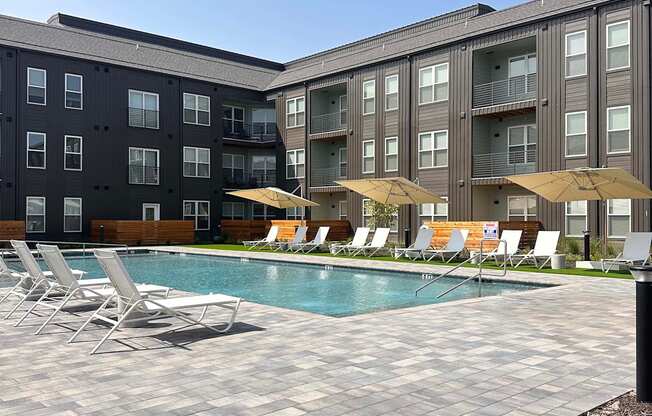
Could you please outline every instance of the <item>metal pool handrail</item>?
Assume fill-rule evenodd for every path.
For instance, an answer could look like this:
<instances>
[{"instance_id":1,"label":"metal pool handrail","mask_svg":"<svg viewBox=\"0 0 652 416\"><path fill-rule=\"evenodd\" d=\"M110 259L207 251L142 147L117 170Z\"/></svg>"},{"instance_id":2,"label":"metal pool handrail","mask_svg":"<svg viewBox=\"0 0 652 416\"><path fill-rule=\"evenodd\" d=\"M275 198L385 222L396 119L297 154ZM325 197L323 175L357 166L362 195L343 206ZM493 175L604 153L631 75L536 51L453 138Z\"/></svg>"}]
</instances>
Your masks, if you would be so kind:
<instances>
[{"instance_id":1,"label":"metal pool handrail","mask_svg":"<svg viewBox=\"0 0 652 416\"><path fill-rule=\"evenodd\" d=\"M91 242L58 241L33 240L21 240L28 244L43 244L66 245L81 246L82 253L82 257L85 257L87 248L97 247L98 248L111 248L128 249L128 245L124 244L95 243ZM0 248L0 257L4 257L7 252L13 252L13 248ZM0 246L10 245L10 240L0 240Z\"/></svg>"}]
</instances>

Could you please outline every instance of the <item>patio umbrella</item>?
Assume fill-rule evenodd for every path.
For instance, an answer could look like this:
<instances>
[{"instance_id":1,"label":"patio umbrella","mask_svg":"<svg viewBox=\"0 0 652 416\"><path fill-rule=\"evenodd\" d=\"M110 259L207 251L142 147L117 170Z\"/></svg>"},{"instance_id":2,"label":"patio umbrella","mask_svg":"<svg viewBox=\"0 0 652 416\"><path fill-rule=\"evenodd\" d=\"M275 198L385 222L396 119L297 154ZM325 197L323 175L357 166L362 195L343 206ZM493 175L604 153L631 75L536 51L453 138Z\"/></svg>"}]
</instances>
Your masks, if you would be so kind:
<instances>
[{"instance_id":1,"label":"patio umbrella","mask_svg":"<svg viewBox=\"0 0 652 416\"><path fill-rule=\"evenodd\" d=\"M268 187L266 188L259 188L242 190L227 192L227 194L239 197L280 209L285 209L289 208L302 207L319 206L319 204L275 187Z\"/></svg>"},{"instance_id":2,"label":"patio umbrella","mask_svg":"<svg viewBox=\"0 0 652 416\"><path fill-rule=\"evenodd\" d=\"M383 204L396 205L422 204L429 203L446 203L446 201L440 197L417 184L403 177L396 177L392 178L374 178L354 180L349 180L335 181L340 185L373 200Z\"/></svg>"}]
</instances>

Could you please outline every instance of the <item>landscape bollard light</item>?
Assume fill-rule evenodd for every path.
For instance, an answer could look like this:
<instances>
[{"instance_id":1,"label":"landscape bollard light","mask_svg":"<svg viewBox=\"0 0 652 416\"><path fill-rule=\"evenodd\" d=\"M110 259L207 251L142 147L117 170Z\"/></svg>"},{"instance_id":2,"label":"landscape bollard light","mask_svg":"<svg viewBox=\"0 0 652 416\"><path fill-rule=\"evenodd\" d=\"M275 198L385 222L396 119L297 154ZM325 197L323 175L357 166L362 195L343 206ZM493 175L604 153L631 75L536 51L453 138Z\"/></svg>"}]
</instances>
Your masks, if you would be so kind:
<instances>
[{"instance_id":1,"label":"landscape bollard light","mask_svg":"<svg viewBox=\"0 0 652 416\"><path fill-rule=\"evenodd\" d=\"M411 237L411 233L409 228L405 228L404 231L404 240L405 248L408 248L410 245Z\"/></svg>"},{"instance_id":2,"label":"landscape bollard light","mask_svg":"<svg viewBox=\"0 0 652 416\"><path fill-rule=\"evenodd\" d=\"M636 284L636 391L638 402L648 403L652 402L652 266L642 266L640 267L631 267L630 272L634 276Z\"/></svg>"},{"instance_id":3,"label":"landscape bollard light","mask_svg":"<svg viewBox=\"0 0 652 416\"><path fill-rule=\"evenodd\" d=\"M591 260L590 253L590 231L586 230L584 232L583 230L584 240L584 261L589 261Z\"/></svg>"}]
</instances>

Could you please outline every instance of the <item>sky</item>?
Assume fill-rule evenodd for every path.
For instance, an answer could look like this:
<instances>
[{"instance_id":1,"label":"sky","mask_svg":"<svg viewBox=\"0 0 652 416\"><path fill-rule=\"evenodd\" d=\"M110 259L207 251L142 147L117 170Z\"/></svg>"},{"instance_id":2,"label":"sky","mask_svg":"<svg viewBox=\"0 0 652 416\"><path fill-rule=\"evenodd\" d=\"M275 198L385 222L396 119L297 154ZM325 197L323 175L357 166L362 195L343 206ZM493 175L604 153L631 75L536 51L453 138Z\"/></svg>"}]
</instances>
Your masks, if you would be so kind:
<instances>
[{"instance_id":1,"label":"sky","mask_svg":"<svg viewBox=\"0 0 652 416\"><path fill-rule=\"evenodd\" d=\"M0 14L44 22L52 15L59 12L104 22L280 62L285 62L346 43L389 30L473 4L479 0L244 0L12 0L0 0ZM487 0L482 2L499 10L527 0Z\"/></svg>"}]
</instances>

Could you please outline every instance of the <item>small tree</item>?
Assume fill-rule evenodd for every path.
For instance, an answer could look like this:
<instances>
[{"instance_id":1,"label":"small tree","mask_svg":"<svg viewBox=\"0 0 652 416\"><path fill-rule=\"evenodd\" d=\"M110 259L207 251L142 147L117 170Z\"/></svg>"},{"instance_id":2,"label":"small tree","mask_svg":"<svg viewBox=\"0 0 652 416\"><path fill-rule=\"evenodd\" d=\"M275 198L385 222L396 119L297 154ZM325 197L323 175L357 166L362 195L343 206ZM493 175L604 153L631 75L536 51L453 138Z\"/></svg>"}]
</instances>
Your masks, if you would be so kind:
<instances>
[{"instance_id":1,"label":"small tree","mask_svg":"<svg viewBox=\"0 0 652 416\"><path fill-rule=\"evenodd\" d=\"M395 219L398 212L398 206L394 205L384 204L374 201L370 201L370 205L369 207L371 216L369 225L375 228L389 228Z\"/></svg>"}]
</instances>

